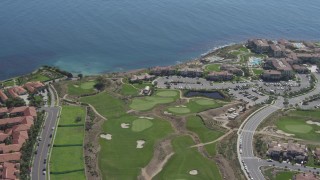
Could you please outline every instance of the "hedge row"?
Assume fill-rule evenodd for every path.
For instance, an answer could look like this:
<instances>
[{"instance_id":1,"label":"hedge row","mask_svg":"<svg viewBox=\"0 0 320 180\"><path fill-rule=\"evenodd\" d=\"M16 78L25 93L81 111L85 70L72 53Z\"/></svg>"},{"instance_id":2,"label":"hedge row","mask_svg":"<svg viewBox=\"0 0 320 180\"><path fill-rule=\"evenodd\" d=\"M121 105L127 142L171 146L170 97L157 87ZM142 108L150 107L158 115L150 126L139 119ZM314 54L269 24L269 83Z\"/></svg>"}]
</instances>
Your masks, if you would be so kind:
<instances>
[{"instance_id":1,"label":"hedge row","mask_svg":"<svg viewBox=\"0 0 320 180\"><path fill-rule=\"evenodd\" d=\"M58 127L75 127L84 126L84 124L67 124L63 125L58 125Z\"/></svg>"},{"instance_id":2,"label":"hedge row","mask_svg":"<svg viewBox=\"0 0 320 180\"><path fill-rule=\"evenodd\" d=\"M83 144L62 144L64 145L58 144L54 144L53 147L64 147L77 146L83 146Z\"/></svg>"},{"instance_id":3,"label":"hedge row","mask_svg":"<svg viewBox=\"0 0 320 180\"><path fill-rule=\"evenodd\" d=\"M75 172L84 171L84 167L83 169L79 169L66 171L56 172L50 171L50 174L65 174Z\"/></svg>"}]
</instances>

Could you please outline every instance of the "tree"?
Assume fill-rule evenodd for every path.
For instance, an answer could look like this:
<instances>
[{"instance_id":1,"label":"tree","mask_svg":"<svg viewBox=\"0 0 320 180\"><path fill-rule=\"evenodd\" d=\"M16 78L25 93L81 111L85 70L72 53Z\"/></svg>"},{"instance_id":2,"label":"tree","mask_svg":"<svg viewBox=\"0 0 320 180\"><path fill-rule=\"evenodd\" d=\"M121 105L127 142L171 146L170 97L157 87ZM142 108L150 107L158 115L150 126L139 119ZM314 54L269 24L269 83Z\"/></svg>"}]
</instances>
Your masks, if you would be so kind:
<instances>
[{"instance_id":1,"label":"tree","mask_svg":"<svg viewBox=\"0 0 320 180\"><path fill-rule=\"evenodd\" d=\"M8 108L15 107L25 106L26 104L24 100L20 98L10 98L6 101L6 105Z\"/></svg>"},{"instance_id":2,"label":"tree","mask_svg":"<svg viewBox=\"0 0 320 180\"><path fill-rule=\"evenodd\" d=\"M96 89L100 91L103 90L108 86L110 86L111 82L110 80L103 76L98 76L96 79L97 82L94 86Z\"/></svg>"},{"instance_id":3,"label":"tree","mask_svg":"<svg viewBox=\"0 0 320 180\"><path fill-rule=\"evenodd\" d=\"M81 80L83 77L83 73L82 75L81 73L77 75Z\"/></svg>"}]
</instances>

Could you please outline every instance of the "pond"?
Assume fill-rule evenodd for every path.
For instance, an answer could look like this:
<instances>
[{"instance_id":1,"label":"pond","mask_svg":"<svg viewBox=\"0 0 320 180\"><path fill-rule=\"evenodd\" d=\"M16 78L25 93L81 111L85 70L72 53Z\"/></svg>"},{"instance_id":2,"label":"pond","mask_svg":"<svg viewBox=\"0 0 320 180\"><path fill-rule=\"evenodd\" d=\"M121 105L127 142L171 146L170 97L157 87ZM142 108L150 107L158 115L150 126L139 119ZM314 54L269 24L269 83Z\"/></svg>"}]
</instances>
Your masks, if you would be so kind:
<instances>
[{"instance_id":1,"label":"pond","mask_svg":"<svg viewBox=\"0 0 320 180\"><path fill-rule=\"evenodd\" d=\"M187 97L195 97L199 96L215 99L223 99L225 98L224 95L217 91L189 91L184 95Z\"/></svg>"}]
</instances>

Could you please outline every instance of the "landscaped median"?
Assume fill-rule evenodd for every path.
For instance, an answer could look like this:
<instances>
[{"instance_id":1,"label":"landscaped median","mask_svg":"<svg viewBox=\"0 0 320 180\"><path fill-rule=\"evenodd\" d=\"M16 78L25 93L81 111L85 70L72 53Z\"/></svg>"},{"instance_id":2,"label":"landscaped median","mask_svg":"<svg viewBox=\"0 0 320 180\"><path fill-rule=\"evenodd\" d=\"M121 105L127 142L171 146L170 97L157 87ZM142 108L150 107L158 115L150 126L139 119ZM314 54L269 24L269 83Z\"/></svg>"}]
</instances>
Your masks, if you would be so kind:
<instances>
[{"instance_id":1,"label":"landscaped median","mask_svg":"<svg viewBox=\"0 0 320 180\"><path fill-rule=\"evenodd\" d=\"M57 131L55 137L51 156L50 161L50 179L56 180L54 179L77 180L86 179L85 174L84 166L83 149L84 127L85 117L85 108L78 106L62 106L61 116L59 122Z\"/></svg>"}]
</instances>

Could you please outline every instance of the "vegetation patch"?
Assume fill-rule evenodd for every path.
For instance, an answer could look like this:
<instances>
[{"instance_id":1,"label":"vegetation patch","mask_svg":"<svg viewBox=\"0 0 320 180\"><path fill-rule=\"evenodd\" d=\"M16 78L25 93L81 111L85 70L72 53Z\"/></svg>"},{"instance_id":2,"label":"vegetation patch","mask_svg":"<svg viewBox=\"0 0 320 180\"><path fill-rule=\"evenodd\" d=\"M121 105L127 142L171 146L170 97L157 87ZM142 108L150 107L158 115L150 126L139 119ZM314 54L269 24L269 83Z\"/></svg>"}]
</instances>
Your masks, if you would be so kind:
<instances>
[{"instance_id":1,"label":"vegetation patch","mask_svg":"<svg viewBox=\"0 0 320 180\"><path fill-rule=\"evenodd\" d=\"M160 173L154 178L155 180L168 179L186 179L190 180L197 179L213 179L217 180L222 179L217 166L214 162L209 160L204 157L194 148L188 148L194 144L193 140L188 136L181 136L174 139L172 143L175 153L169 160L166 165ZM192 175L188 173L193 170L197 170L197 175Z\"/></svg>"},{"instance_id":2,"label":"vegetation patch","mask_svg":"<svg viewBox=\"0 0 320 180\"><path fill-rule=\"evenodd\" d=\"M263 69L253 68L252 71L253 71L255 75L259 76L259 75L263 74Z\"/></svg>"},{"instance_id":3,"label":"vegetation patch","mask_svg":"<svg viewBox=\"0 0 320 180\"><path fill-rule=\"evenodd\" d=\"M77 83L73 82L69 84L68 85L68 93L69 95L73 95L78 96L86 94L91 94L95 92L96 92L94 86L96 82L94 81L88 81L86 82L78 81L76 82Z\"/></svg>"},{"instance_id":4,"label":"vegetation patch","mask_svg":"<svg viewBox=\"0 0 320 180\"><path fill-rule=\"evenodd\" d=\"M130 95L138 95L139 91L139 90L134 87L133 85L127 84L123 84L120 92L121 94L129 96Z\"/></svg>"},{"instance_id":5,"label":"vegetation patch","mask_svg":"<svg viewBox=\"0 0 320 180\"><path fill-rule=\"evenodd\" d=\"M174 113L177 114L184 114L192 112L191 111L189 108L185 107L172 107L168 108L169 111Z\"/></svg>"},{"instance_id":6,"label":"vegetation patch","mask_svg":"<svg viewBox=\"0 0 320 180\"><path fill-rule=\"evenodd\" d=\"M84 171L75 171L77 172L72 172L65 174L51 174L50 177L51 180L74 180L85 179L85 175Z\"/></svg>"},{"instance_id":7,"label":"vegetation patch","mask_svg":"<svg viewBox=\"0 0 320 180\"><path fill-rule=\"evenodd\" d=\"M75 144L81 144L83 143L84 131L84 127L82 126L78 126L80 127L59 127L57 130L56 139L55 137L54 145L58 145Z\"/></svg>"},{"instance_id":8,"label":"vegetation patch","mask_svg":"<svg viewBox=\"0 0 320 180\"><path fill-rule=\"evenodd\" d=\"M136 119L138 120L134 120L132 123L132 131L136 132L140 132L151 127L153 125L152 121L151 121L147 119Z\"/></svg>"},{"instance_id":9,"label":"vegetation patch","mask_svg":"<svg viewBox=\"0 0 320 180\"><path fill-rule=\"evenodd\" d=\"M173 113L176 114L182 114L193 113L197 113L205 110L210 109L221 107L224 103L223 102L205 98L193 98L186 104L168 108L168 111Z\"/></svg>"},{"instance_id":10,"label":"vegetation patch","mask_svg":"<svg viewBox=\"0 0 320 180\"><path fill-rule=\"evenodd\" d=\"M187 129L197 134L202 142L204 143L216 140L218 138L225 133L215 130L210 129L206 127L202 120L199 116L189 116L187 119Z\"/></svg>"},{"instance_id":11,"label":"vegetation patch","mask_svg":"<svg viewBox=\"0 0 320 180\"><path fill-rule=\"evenodd\" d=\"M159 90L156 94L157 96L166 97L176 97L178 95L178 91L172 90Z\"/></svg>"},{"instance_id":12,"label":"vegetation patch","mask_svg":"<svg viewBox=\"0 0 320 180\"><path fill-rule=\"evenodd\" d=\"M221 65L219 64L210 64L206 66L205 65L205 70L208 71L213 71L217 72L222 71L220 69Z\"/></svg>"}]
</instances>

